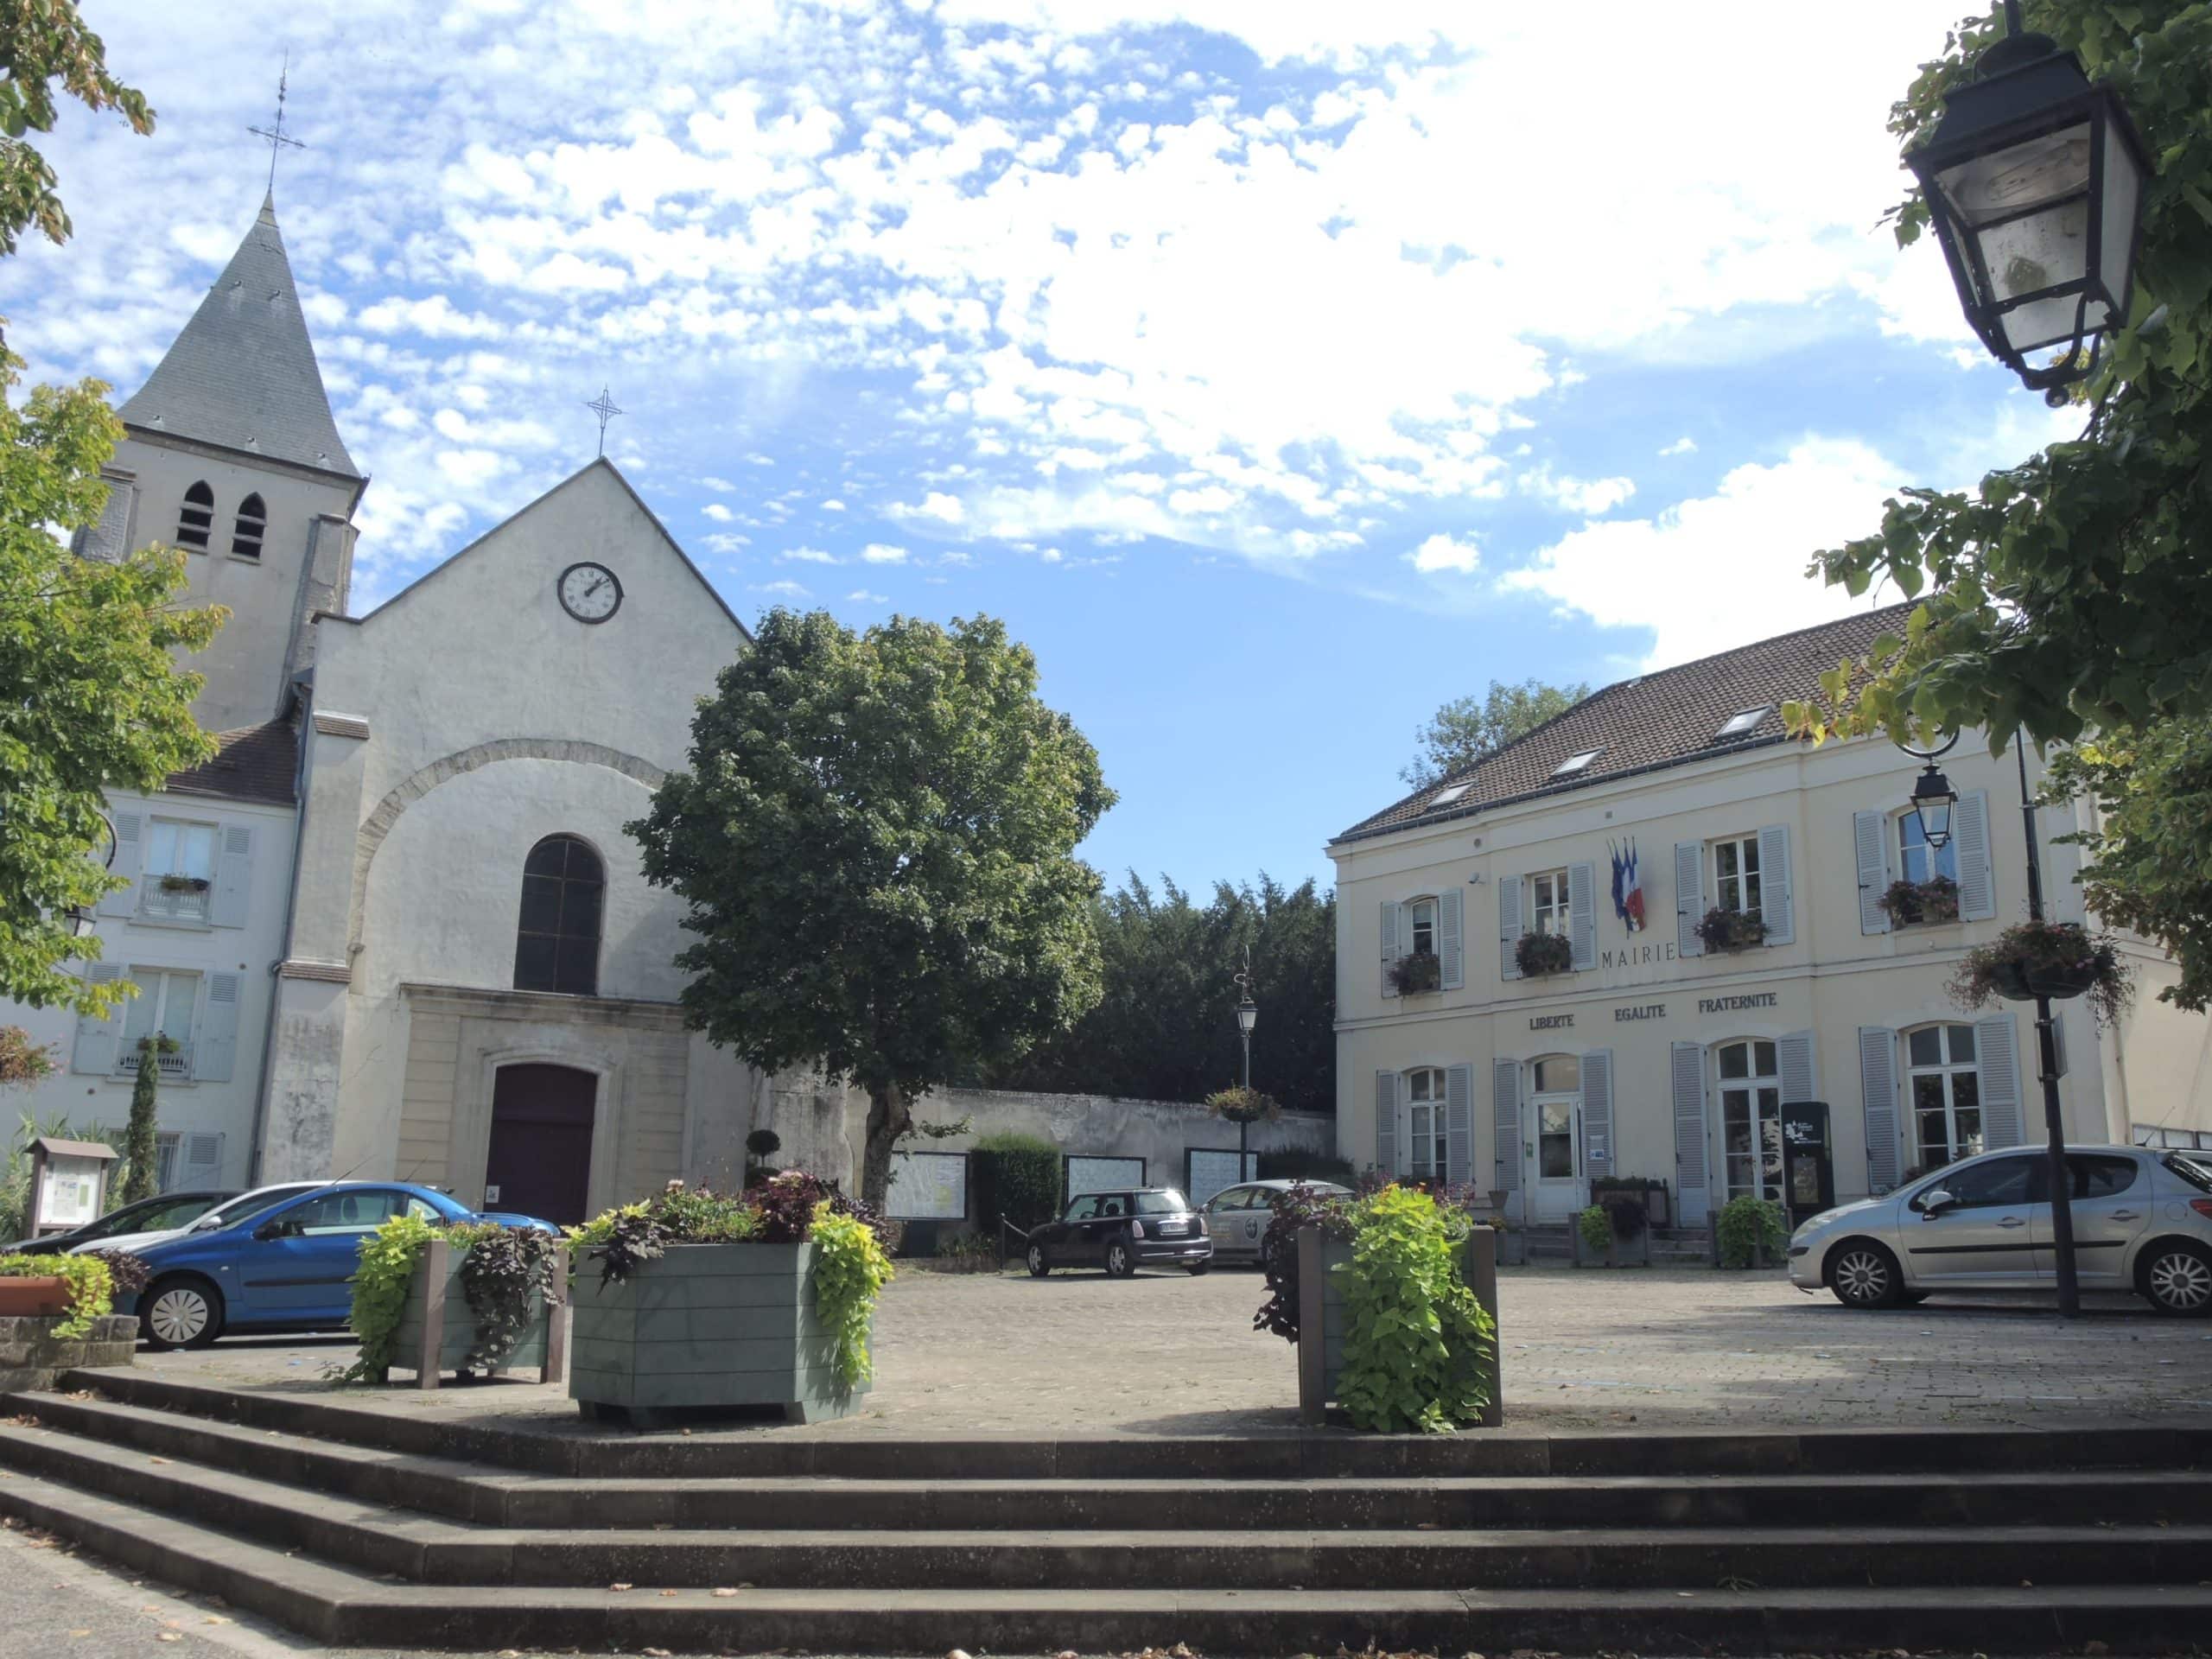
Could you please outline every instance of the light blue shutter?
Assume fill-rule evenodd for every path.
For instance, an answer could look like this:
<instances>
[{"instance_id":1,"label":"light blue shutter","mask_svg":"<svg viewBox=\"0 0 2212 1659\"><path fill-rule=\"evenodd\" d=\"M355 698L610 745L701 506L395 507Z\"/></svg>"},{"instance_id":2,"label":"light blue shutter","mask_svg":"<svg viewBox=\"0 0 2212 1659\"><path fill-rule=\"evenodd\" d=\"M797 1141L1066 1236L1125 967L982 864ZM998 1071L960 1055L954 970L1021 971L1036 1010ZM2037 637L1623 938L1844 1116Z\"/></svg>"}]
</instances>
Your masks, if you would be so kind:
<instances>
[{"instance_id":1,"label":"light blue shutter","mask_svg":"<svg viewBox=\"0 0 2212 1659\"><path fill-rule=\"evenodd\" d=\"M1516 956L1516 947L1523 930L1522 913L1522 879L1517 876L1500 877L1497 885L1501 975L1503 979L1510 981L1521 977Z\"/></svg>"},{"instance_id":2,"label":"light blue shutter","mask_svg":"<svg viewBox=\"0 0 2212 1659\"><path fill-rule=\"evenodd\" d=\"M1879 1193L1893 1189L1899 1179L1896 1069L1897 1046L1895 1031L1885 1027L1859 1027L1858 1033L1870 1192Z\"/></svg>"},{"instance_id":3,"label":"light blue shutter","mask_svg":"<svg viewBox=\"0 0 2212 1659\"><path fill-rule=\"evenodd\" d=\"M1986 1149L1993 1150L2023 1144L2021 1089L2014 1017L2007 1012L1974 1021L1980 1101Z\"/></svg>"},{"instance_id":4,"label":"light blue shutter","mask_svg":"<svg viewBox=\"0 0 2212 1659\"><path fill-rule=\"evenodd\" d=\"M1703 944L1694 931L1705 911L1701 886L1703 843L1684 842L1675 846L1675 875L1679 955L1688 958L1703 955Z\"/></svg>"},{"instance_id":5,"label":"light blue shutter","mask_svg":"<svg viewBox=\"0 0 2212 1659\"><path fill-rule=\"evenodd\" d=\"M117 849L108 873L124 879L127 885L101 898L95 909L99 917L122 919L136 915L138 906L138 887L142 864L143 817L139 813L118 811L111 815Z\"/></svg>"},{"instance_id":6,"label":"light blue shutter","mask_svg":"<svg viewBox=\"0 0 2212 1659\"><path fill-rule=\"evenodd\" d=\"M1397 1174L1395 1122L1397 1111L1397 1076L1394 1071L1378 1071L1376 1074L1376 1168L1387 1179Z\"/></svg>"},{"instance_id":7,"label":"light blue shutter","mask_svg":"<svg viewBox=\"0 0 2212 1659\"><path fill-rule=\"evenodd\" d=\"M1400 905L1395 901L1383 901L1380 907L1381 973L1382 995L1386 998L1398 996L1398 991L1392 981L1391 969L1402 953L1400 940Z\"/></svg>"},{"instance_id":8,"label":"light blue shutter","mask_svg":"<svg viewBox=\"0 0 2212 1659\"><path fill-rule=\"evenodd\" d=\"M1763 918L1767 928L1765 943L1770 945L1794 944L1794 903L1789 828L1785 824L1762 828L1758 833Z\"/></svg>"},{"instance_id":9,"label":"light blue shutter","mask_svg":"<svg viewBox=\"0 0 2212 1659\"><path fill-rule=\"evenodd\" d=\"M225 1135L220 1132L194 1132L182 1136L181 1174L168 1185L188 1191L217 1188L221 1185L222 1160Z\"/></svg>"},{"instance_id":10,"label":"light blue shutter","mask_svg":"<svg viewBox=\"0 0 2212 1659\"><path fill-rule=\"evenodd\" d=\"M1586 1178L1608 1176L1613 1170L1612 1095L1612 1053L1610 1048L1585 1051L1580 1058L1583 1101L1584 1166Z\"/></svg>"},{"instance_id":11,"label":"light blue shutter","mask_svg":"<svg viewBox=\"0 0 2212 1659\"><path fill-rule=\"evenodd\" d=\"M1960 798L1953 812L1953 844L1955 849L1960 891L1961 918L1964 920L1990 919L1996 915L1986 793L1975 791Z\"/></svg>"},{"instance_id":12,"label":"light blue shutter","mask_svg":"<svg viewBox=\"0 0 2212 1659\"><path fill-rule=\"evenodd\" d=\"M1595 927L1595 874L1593 864L1586 861L1568 867L1569 922L1574 971L1584 971L1596 967Z\"/></svg>"},{"instance_id":13,"label":"light blue shutter","mask_svg":"<svg viewBox=\"0 0 2212 1659\"><path fill-rule=\"evenodd\" d=\"M1814 1033L1808 1031L1785 1034L1777 1043L1782 1104L1796 1104L1819 1100L1820 1096L1815 1076Z\"/></svg>"},{"instance_id":14,"label":"light blue shutter","mask_svg":"<svg viewBox=\"0 0 2212 1659\"><path fill-rule=\"evenodd\" d=\"M1519 1063L1510 1059L1496 1059L1492 1064L1493 1088L1495 1181L1497 1189L1508 1195L1508 1214L1516 1216L1521 1212L1515 1199L1520 1190L1522 1154L1520 1119Z\"/></svg>"},{"instance_id":15,"label":"light blue shutter","mask_svg":"<svg viewBox=\"0 0 2212 1659\"><path fill-rule=\"evenodd\" d=\"M1678 1195L1681 1222L1693 1226L1704 1224L1708 1214L1707 1154L1704 1109L1704 1049L1694 1041L1671 1044L1671 1082Z\"/></svg>"},{"instance_id":16,"label":"light blue shutter","mask_svg":"<svg viewBox=\"0 0 2212 1659\"><path fill-rule=\"evenodd\" d=\"M210 917L213 926L238 928L245 925L249 906L254 831L249 825L222 826Z\"/></svg>"},{"instance_id":17,"label":"light blue shutter","mask_svg":"<svg viewBox=\"0 0 2212 1659\"><path fill-rule=\"evenodd\" d=\"M1877 935L1891 931L1891 920L1878 902L1889 886L1887 849L1891 817L1883 811L1860 811L1853 813L1853 839L1857 871L1859 912L1862 935Z\"/></svg>"},{"instance_id":18,"label":"light blue shutter","mask_svg":"<svg viewBox=\"0 0 2212 1659\"><path fill-rule=\"evenodd\" d=\"M111 1014L105 1020L82 1014L79 1018L73 1046L71 1067L73 1071L99 1075L111 1072L115 1067L118 1039L126 1003L119 999ZM87 983L109 984L121 978L124 970L119 964L99 962L88 963L84 973Z\"/></svg>"},{"instance_id":19,"label":"light blue shutter","mask_svg":"<svg viewBox=\"0 0 2212 1659\"><path fill-rule=\"evenodd\" d=\"M207 1002L200 1030L195 1034L193 1046L193 1075L195 1080L225 1082L232 1079L242 980L238 973L210 973Z\"/></svg>"},{"instance_id":20,"label":"light blue shutter","mask_svg":"<svg viewBox=\"0 0 2212 1659\"><path fill-rule=\"evenodd\" d=\"M1447 1180L1453 1184L1464 1184L1472 1179L1472 1122L1471 1107L1472 1067L1467 1064L1446 1067Z\"/></svg>"},{"instance_id":21,"label":"light blue shutter","mask_svg":"<svg viewBox=\"0 0 2212 1659\"><path fill-rule=\"evenodd\" d=\"M1465 896L1457 886L1448 885L1440 891L1439 903L1439 928L1440 985L1442 989L1457 989L1464 987L1463 911Z\"/></svg>"}]
</instances>

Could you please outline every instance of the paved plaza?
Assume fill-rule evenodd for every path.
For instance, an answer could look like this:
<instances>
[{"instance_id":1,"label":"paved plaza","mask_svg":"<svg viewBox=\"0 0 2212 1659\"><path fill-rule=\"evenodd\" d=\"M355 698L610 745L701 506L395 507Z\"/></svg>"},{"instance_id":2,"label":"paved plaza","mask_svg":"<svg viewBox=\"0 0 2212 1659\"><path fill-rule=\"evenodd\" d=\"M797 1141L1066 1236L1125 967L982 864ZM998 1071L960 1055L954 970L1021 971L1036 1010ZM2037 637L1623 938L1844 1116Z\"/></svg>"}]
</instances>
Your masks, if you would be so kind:
<instances>
[{"instance_id":1,"label":"paved plaza","mask_svg":"<svg viewBox=\"0 0 2212 1659\"><path fill-rule=\"evenodd\" d=\"M2058 1426L2075 1415L2108 1424L2212 1411L2212 1323L2159 1320L2133 1298L2094 1295L2082 1321L2063 1326L2044 1303L1958 1300L1868 1315L1793 1290L1781 1276L1688 1268L1603 1270L1506 1269L1500 1286L1509 1433L1884 1423ZM1124 1282L1091 1273L1056 1274L1045 1280L906 1270L885 1290L878 1315L876 1387L855 1417L805 1428L745 1431L799 1434L1211 1434L1287 1430L1296 1425L1294 1354L1288 1344L1250 1329L1265 1287L1256 1271L1220 1268L1201 1278L1147 1273ZM139 1355L142 1367L220 1382L329 1390L324 1376L352 1357L339 1338L226 1342L207 1352ZM526 1413L573 1423L566 1391L518 1381L436 1391L346 1389L340 1397L389 1410Z\"/></svg>"}]
</instances>

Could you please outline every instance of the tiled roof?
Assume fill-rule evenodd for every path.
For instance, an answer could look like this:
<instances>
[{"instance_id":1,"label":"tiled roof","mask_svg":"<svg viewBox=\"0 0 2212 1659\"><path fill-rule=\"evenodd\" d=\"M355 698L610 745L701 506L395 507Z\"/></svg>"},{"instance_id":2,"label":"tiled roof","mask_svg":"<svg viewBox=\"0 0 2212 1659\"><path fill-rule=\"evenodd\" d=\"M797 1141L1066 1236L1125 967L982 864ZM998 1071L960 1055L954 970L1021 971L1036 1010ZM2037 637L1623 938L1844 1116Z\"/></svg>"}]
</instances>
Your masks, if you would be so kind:
<instances>
[{"instance_id":1,"label":"tiled roof","mask_svg":"<svg viewBox=\"0 0 2212 1659\"><path fill-rule=\"evenodd\" d=\"M200 766L172 774L165 785L166 792L211 796L236 800L284 805L294 804L298 742L292 722L277 719L265 724L214 734L219 753Z\"/></svg>"},{"instance_id":2,"label":"tiled roof","mask_svg":"<svg viewBox=\"0 0 2212 1659\"><path fill-rule=\"evenodd\" d=\"M1338 843L1385 834L1418 823L1466 816L1484 809L1788 740L1778 712L1782 702L1817 695L1817 675L1862 657L1883 632L1901 632L1912 607L1907 603L1859 614L1611 685L1470 767L1421 789L1342 833ZM1719 734L1732 717L1764 709L1758 719L1727 738ZM1562 763L1595 750L1595 757L1573 773L1558 775Z\"/></svg>"},{"instance_id":3,"label":"tiled roof","mask_svg":"<svg viewBox=\"0 0 2212 1659\"><path fill-rule=\"evenodd\" d=\"M359 474L335 427L274 213L272 201L265 200L257 222L144 385L118 410L124 422L134 426L357 478Z\"/></svg>"}]
</instances>

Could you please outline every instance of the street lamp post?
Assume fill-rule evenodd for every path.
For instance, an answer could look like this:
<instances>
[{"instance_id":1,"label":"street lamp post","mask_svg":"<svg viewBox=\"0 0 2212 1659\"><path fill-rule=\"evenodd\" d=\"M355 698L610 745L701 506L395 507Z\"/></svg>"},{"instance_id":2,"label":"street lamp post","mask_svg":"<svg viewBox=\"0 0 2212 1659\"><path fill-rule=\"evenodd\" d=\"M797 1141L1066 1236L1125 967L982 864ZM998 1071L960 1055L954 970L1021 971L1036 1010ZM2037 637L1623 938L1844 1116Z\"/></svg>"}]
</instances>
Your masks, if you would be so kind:
<instances>
[{"instance_id":1,"label":"street lamp post","mask_svg":"<svg viewBox=\"0 0 2212 1659\"><path fill-rule=\"evenodd\" d=\"M1232 977L1240 989L1241 998L1236 1011L1243 1046L1243 1087L1249 1096L1251 1084L1250 1056L1251 1036L1256 1022L1257 1009L1250 994L1251 976L1248 948L1245 956L1243 970ZM1239 1181L1247 1179L1249 1126L1249 1117L1239 1121Z\"/></svg>"},{"instance_id":2,"label":"street lamp post","mask_svg":"<svg viewBox=\"0 0 2212 1659\"><path fill-rule=\"evenodd\" d=\"M2038 1054L2048 1147L2047 1182L2051 1194L2053 1243L2061 1318L2078 1318L2080 1306L2075 1250L2070 1205L2070 1176L2066 1160L2064 1128L2058 1090L2055 1033L2049 996L2038 991L2034 995ZM1955 734L1935 750L1921 750L1900 743L1904 753L1927 763L1914 788L1910 805L1930 849L1939 852L1951 839L1951 812L1958 797L1936 761L1957 741ZM2030 920L2039 923L2044 919L2036 810L2027 776L2024 751L2015 739L2024 832Z\"/></svg>"},{"instance_id":3,"label":"street lamp post","mask_svg":"<svg viewBox=\"0 0 2212 1659\"><path fill-rule=\"evenodd\" d=\"M1942 116L1926 142L1908 154L1968 321L1990 351L2055 407L2066 402L2066 388L2094 372L2104 335L2127 324L2145 184L2152 171L2146 150L2123 104L2108 86L2091 84L2076 58L2048 36L2023 31L2018 0L2004 0L2007 35L1980 54L1972 79L1947 95ZM2053 353L2044 365L2031 365L2030 353Z\"/></svg>"}]
</instances>

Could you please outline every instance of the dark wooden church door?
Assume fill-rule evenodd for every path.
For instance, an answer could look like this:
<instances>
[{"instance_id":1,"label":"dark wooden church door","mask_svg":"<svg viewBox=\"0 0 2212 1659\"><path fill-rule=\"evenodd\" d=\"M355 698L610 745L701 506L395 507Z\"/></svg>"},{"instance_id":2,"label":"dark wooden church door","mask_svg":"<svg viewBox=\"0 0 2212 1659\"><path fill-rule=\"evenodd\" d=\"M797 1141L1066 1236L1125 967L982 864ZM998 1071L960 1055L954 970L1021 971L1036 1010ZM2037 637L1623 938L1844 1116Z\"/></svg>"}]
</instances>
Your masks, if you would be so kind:
<instances>
[{"instance_id":1,"label":"dark wooden church door","mask_svg":"<svg viewBox=\"0 0 2212 1659\"><path fill-rule=\"evenodd\" d=\"M524 1064L504 1066L497 1072L486 1169L485 1209L516 1212L562 1224L585 1221L597 1077L588 1071L554 1065Z\"/></svg>"}]
</instances>

